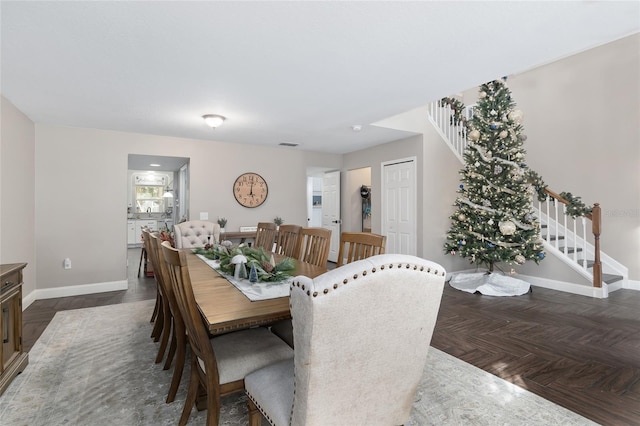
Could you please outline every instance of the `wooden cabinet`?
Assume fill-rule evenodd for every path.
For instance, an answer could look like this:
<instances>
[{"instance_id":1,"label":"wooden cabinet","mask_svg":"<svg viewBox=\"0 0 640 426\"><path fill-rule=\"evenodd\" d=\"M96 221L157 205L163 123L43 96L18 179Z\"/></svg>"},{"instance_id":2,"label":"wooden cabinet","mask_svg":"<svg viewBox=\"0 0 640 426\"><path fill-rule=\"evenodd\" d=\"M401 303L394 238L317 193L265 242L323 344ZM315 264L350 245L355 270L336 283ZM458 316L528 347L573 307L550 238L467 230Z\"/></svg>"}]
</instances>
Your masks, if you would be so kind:
<instances>
[{"instance_id":1,"label":"wooden cabinet","mask_svg":"<svg viewBox=\"0 0 640 426\"><path fill-rule=\"evenodd\" d=\"M4 392L15 376L24 370L28 363L28 354L23 352L22 339L22 272L27 263L18 263L16 264L0 264L0 335L1 339L0 354L0 395Z\"/></svg>"}]
</instances>

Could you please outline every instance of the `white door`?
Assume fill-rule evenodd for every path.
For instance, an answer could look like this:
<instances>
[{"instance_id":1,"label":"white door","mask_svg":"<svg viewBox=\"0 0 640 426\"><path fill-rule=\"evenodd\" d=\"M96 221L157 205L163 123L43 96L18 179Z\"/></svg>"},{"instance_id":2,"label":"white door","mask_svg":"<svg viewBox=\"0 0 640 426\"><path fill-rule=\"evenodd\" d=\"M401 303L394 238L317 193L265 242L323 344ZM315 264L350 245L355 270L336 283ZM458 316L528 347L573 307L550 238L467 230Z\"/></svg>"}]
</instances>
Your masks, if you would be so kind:
<instances>
[{"instance_id":1,"label":"white door","mask_svg":"<svg viewBox=\"0 0 640 426\"><path fill-rule=\"evenodd\" d=\"M386 253L392 253L416 255L417 250L416 199L416 185L415 158L383 163L382 168L382 234L387 236Z\"/></svg>"},{"instance_id":2,"label":"white door","mask_svg":"<svg viewBox=\"0 0 640 426\"><path fill-rule=\"evenodd\" d=\"M332 230L329 255L328 260L333 262L337 262L338 256L341 229L340 208L340 171L324 173L323 179L322 194L322 227Z\"/></svg>"}]
</instances>

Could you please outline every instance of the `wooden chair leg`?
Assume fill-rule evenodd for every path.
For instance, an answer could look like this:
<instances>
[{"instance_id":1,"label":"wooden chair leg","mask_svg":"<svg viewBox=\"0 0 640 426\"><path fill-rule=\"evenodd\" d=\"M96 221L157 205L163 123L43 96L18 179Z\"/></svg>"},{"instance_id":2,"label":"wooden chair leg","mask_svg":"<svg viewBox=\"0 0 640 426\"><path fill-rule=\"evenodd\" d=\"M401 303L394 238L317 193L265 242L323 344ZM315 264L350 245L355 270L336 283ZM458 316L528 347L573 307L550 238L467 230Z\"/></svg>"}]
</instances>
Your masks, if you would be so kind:
<instances>
[{"instance_id":1,"label":"wooden chair leg","mask_svg":"<svg viewBox=\"0 0 640 426\"><path fill-rule=\"evenodd\" d=\"M154 323L154 326L152 331L151 336L154 340L154 342L158 342L159 341L162 334L162 331L164 323L164 315L163 310L164 309L160 308L156 319Z\"/></svg>"},{"instance_id":2,"label":"wooden chair leg","mask_svg":"<svg viewBox=\"0 0 640 426\"><path fill-rule=\"evenodd\" d=\"M199 378L197 368L197 358L192 355L190 381L188 391L180 420L179 421L179 426L185 426L187 422L193 407L195 404L198 392L199 384Z\"/></svg>"},{"instance_id":3,"label":"wooden chair leg","mask_svg":"<svg viewBox=\"0 0 640 426\"><path fill-rule=\"evenodd\" d=\"M257 407L249 397L248 400L248 404L249 422L249 426L261 426L262 422L262 415L260 411L259 411Z\"/></svg>"},{"instance_id":4,"label":"wooden chair leg","mask_svg":"<svg viewBox=\"0 0 640 426\"><path fill-rule=\"evenodd\" d=\"M160 305L160 295L158 289L157 292L156 300L154 308L150 321L152 323L154 322L158 314L159 309Z\"/></svg>"},{"instance_id":5,"label":"wooden chair leg","mask_svg":"<svg viewBox=\"0 0 640 426\"><path fill-rule=\"evenodd\" d=\"M172 380L166 402L170 403L174 401L177 393L185 365L186 351L187 348L186 341L184 334L182 334L182 337L178 336L177 339L177 350L176 361L174 366L174 370Z\"/></svg>"},{"instance_id":6,"label":"wooden chair leg","mask_svg":"<svg viewBox=\"0 0 640 426\"><path fill-rule=\"evenodd\" d=\"M142 271L143 260L146 260L146 251L145 247L142 247L141 252L140 260L139 262L138 277L140 277L141 269Z\"/></svg>"},{"instance_id":7,"label":"wooden chair leg","mask_svg":"<svg viewBox=\"0 0 640 426\"><path fill-rule=\"evenodd\" d=\"M172 324L171 343L170 345L168 354L165 363L163 367L163 370L168 370L170 367L172 363L173 359L175 355L177 343L176 336L175 322L173 319Z\"/></svg>"},{"instance_id":8,"label":"wooden chair leg","mask_svg":"<svg viewBox=\"0 0 640 426\"><path fill-rule=\"evenodd\" d=\"M156 358L155 363L161 363L163 358L166 350L171 332L171 317L170 312L165 312L169 309L166 305L163 310L163 324L161 333L160 346Z\"/></svg>"}]
</instances>

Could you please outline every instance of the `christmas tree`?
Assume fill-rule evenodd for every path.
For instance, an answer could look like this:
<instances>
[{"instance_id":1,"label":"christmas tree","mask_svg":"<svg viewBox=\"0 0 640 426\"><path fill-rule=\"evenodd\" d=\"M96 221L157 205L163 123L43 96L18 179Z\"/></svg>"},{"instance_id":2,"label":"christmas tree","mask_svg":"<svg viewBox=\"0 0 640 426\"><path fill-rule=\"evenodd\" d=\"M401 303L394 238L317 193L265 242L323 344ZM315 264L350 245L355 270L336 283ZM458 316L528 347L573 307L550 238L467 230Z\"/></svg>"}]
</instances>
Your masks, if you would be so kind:
<instances>
[{"instance_id":1,"label":"christmas tree","mask_svg":"<svg viewBox=\"0 0 640 426\"><path fill-rule=\"evenodd\" d=\"M524 161L525 157L523 143L526 138L522 133L523 112L517 109L503 78L484 84L479 88L479 99L472 118L467 124L468 132L468 146L464 153L465 166L460 172L462 176L455 205L458 209L450 216L451 222L445 245L445 252L467 258L473 263L487 266L492 272L495 263L523 264L527 260L533 260L537 263L544 258L543 242L540 236L540 227L533 213L532 198L536 190L527 180L528 170Z\"/></svg>"}]
</instances>

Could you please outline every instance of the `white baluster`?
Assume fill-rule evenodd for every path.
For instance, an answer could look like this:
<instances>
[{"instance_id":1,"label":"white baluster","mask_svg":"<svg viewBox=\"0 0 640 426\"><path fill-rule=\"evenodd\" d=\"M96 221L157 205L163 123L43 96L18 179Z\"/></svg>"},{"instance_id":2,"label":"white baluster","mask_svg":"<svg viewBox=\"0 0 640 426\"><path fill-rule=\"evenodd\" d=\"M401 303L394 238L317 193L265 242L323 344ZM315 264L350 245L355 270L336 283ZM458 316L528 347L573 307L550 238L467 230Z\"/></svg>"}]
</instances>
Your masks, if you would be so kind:
<instances>
[{"instance_id":1,"label":"white baluster","mask_svg":"<svg viewBox=\"0 0 640 426\"><path fill-rule=\"evenodd\" d=\"M578 247L578 232L576 224L578 222L576 218L574 216L573 221L573 245L574 247ZM576 249L573 253L573 261L577 263L578 261L578 250Z\"/></svg>"},{"instance_id":2,"label":"white baluster","mask_svg":"<svg viewBox=\"0 0 640 426\"><path fill-rule=\"evenodd\" d=\"M582 220L582 225L583 252L583 262L584 268L586 271L587 267L587 221L585 217L583 215Z\"/></svg>"},{"instance_id":3,"label":"white baluster","mask_svg":"<svg viewBox=\"0 0 640 426\"><path fill-rule=\"evenodd\" d=\"M547 226L547 233L546 238L548 243L550 243L551 226L550 217L550 213L549 198L548 196L545 202L546 206Z\"/></svg>"}]
</instances>

